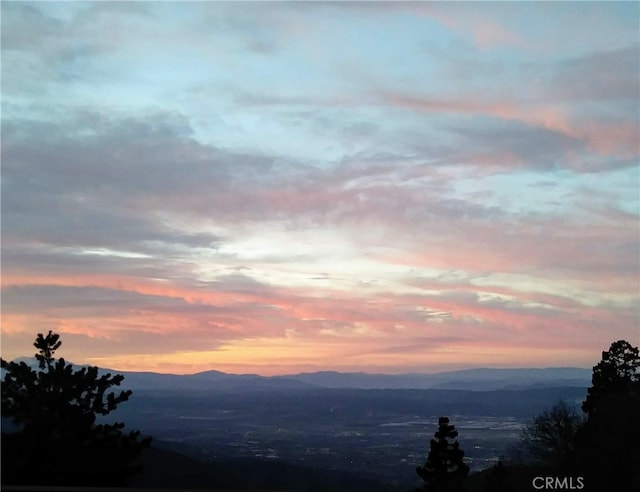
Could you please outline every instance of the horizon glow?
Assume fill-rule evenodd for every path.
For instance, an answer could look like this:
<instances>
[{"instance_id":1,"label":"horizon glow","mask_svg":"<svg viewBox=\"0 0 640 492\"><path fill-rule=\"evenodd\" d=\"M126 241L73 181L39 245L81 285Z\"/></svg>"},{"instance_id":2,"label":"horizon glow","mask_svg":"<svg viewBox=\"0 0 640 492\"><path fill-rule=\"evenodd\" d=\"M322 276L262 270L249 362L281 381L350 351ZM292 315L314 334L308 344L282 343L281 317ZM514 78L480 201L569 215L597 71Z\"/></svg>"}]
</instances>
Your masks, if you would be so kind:
<instances>
[{"instance_id":1,"label":"horizon glow","mask_svg":"<svg viewBox=\"0 0 640 492\"><path fill-rule=\"evenodd\" d=\"M189 373L211 370L268 375L325 370L403 373L486 367L593 366L616 339L640 346L640 5L636 3L292 2L2 2L2 358L30 357L37 332L59 332L64 359L119 370Z\"/></svg>"}]
</instances>

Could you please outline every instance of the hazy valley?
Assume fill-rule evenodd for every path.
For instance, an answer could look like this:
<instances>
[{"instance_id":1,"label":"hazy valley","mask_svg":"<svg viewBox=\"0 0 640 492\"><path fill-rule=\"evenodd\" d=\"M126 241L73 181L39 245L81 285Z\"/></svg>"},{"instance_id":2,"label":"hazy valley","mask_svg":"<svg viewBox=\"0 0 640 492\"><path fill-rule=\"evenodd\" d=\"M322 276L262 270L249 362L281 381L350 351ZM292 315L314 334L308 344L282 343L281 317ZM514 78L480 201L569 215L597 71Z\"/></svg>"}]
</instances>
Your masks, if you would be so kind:
<instances>
[{"instance_id":1,"label":"hazy valley","mask_svg":"<svg viewBox=\"0 0 640 492\"><path fill-rule=\"evenodd\" d=\"M488 468L519 442L521 429L532 417L561 400L578 407L590 382L591 370L576 368L549 368L545 369L480 369L432 374L406 374L396 375L325 372L269 377L254 375L236 375L213 371L190 375L128 372L101 370L126 376L120 388L133 390L132 397L104 420L125 422L128 429L139 429L143 434L152 436L154 448L176 451L205 464L195 470L192 463L187 466L188 472L180 471L175 456L165 465L159 466L155 460L141 479L140 485L172 486L217 484L226 488L310 489L314 483L318 490L348 490L353 489L410 490L421 483L414 468L424 462L440 416L448 416L459 432L459 441L472 472ZM24 358L27 364L36 366L34 359Z\"/></svg>"},{"instance_id":2,"label":"hazy valley","mask_svg":"<svg viewBox=\"0 0 640 492\"><path fill-rule=\"evenodd\" d=\"M577 405L583 400L589 381L590 370L564 368L560 369L484 369L427 375L385 375L320 373L268 378L252 375L230 375L215 371L185 376L127 372L124 386L134 390L133 398L119 409L115 418L154 437L156 446L172 449L206 462L263 461L272 465L293 464L370 479L386 490L409 490L420 483L414 468L424 462L439 416L448 415L460 433L459 442L473 471L487 468L519 441L521 427L535 415L561 399Z\"/></svg>"}]
</instances>

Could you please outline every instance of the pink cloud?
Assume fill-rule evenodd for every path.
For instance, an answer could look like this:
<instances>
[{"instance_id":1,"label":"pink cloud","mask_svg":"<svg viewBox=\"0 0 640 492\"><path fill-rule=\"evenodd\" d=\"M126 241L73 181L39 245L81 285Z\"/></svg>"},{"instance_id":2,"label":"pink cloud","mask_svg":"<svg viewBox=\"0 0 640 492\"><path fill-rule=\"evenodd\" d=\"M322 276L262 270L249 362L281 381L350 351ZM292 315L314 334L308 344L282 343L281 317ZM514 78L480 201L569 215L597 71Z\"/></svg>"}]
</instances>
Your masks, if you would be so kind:
<instances>
[{"instance_id":1,"label":"pink cloud","mask_svg":"<svg viewBox=\"0 0 640 492\"><path fill-rule=\"evenodd\" d=\"M416 3L412 2L402 7L409 9L412 13L435 19L446 27L463 36L470 35L478 48L486 49L498 47L515 47L522 48L528 45L522 37L506 27L505 23L492 20L485 15L481 9L471 8L467 5L450 3L444 4L434 4Z\"/></svg>"},{"instance_id":2,"label":"pink cloud","mask_svg":"<svg viewBox=\"0 0 640 492\"><path fill-rule=\"evenodd\" d=\"M110 340L120 345L109 345L108 355L92 349L88 355L82 349L71 352L70 359L81 362L87 357L112 367L134 353L147 354L149 364L167 360L177 370L177 360L170 355L172 349L186 353L183 369L236 368L253 369L266 363L266 354L261 351L262 362L251 362L252 347L267 343L298 350L305 346L314 347L313 351L304 353L305 363L279 353L273 362L284 368L318 367L330 360L343 361L338 367L364 368L393 366L399 371L398 354L385 354L390 343L400 346L411 346L416 336L427 337L424 346L405 350L404 358L408 365L419 363L421 357L444 363L458 360L463 352L467 361L484 361L487 353L502 354L493 361L506 361L507 353L529 345L555 350L572 347L586 353L610 334L593 329L595 324L621 323L621 315L606 308L585 307L561 297L522 292L504 287L476 287L469 284L447 285L425 285L425 295L381 293L376 294L338 293L330 290L310 296L303 291L281 288L257 296L227 292L194 294L194 289L174 286L148 288L144 282L137 282L137 290L159 296L175 295L183 299L206 299L222 309L218 313L169 311L143 307L108 317L93 318L89 312L84 317L72 317L70 312L46 313L42 316L25 313L3 315L3 333L22 333L47 323L64 334ZM513 299L507 303L481 301L476 292L503 294ZM555 311L525 306L533 301L549 303ZM114 280L95 277L93 284L111 285ZM618 326L618 333L628 329L634 318L630 314L624 326ZM120 288L132 289L134 284L119 279ZM455 337L437 342L437 338L454 333ZM221 360L219 350L232 352ZM585 339L586 331L599 334ZM144 346L154 340L161 345ZM433 288L441 294L428 293ZM217 360L227 361L219 367ZM144 364L136 369L152 367Z\"/></svg>"},{"instance_id":3,"label":"pink cloud","mask_svg":"<svg viewBox=\"0 0 640 492\"><path fill-rule=\"evenodd\" d=\"M638 121L617 123L617 122L608 123L595 121L585 121L577 131L581 133L582 138L588 142L591 150L602 155L611 155L619 157L623 159L632 159L640 155L640 126Z\"/></svg>"},{"instance_id":4,"label":"pink cloud","mask_svg":"<svg viewBox=\"0 0 640 492\"><path fill-rule=\"evenodd\" d=\"M446 112L466 114L474 116L488 116L523 123L530 126L546 129L585 142L591 151L604 156L612 156L624 159L629 159L640 155L640 128L637 122L614 122L608 123L597 120L595 116L590 119L571 115L571 110L542 103L531 103L506 100L500 101L485 101L481 95L473 98L432 98L388 92L381 94L381 102L412 111L432 113Z\"/></svg>"}]
</instances>

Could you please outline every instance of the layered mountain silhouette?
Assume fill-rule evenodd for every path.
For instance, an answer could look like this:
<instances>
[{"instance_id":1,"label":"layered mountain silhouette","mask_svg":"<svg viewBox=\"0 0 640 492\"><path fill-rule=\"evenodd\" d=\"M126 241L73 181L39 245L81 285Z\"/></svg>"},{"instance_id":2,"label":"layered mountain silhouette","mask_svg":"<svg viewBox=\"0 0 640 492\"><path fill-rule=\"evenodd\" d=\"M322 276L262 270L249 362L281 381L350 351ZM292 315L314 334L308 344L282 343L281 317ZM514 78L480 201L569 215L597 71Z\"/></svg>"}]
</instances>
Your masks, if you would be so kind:
<instances>
[{"instance_id":1,"label":"layered mountain silhouette","mask_svg":"<svg viewBox=\"0 0 640 492\"><path fill-rule=\"evenodd\" d=\"M392 375L357 372L342 372L326 371L267 377L251 374L231 374L213 370L187 375L181 375L150 372L131 372L107 369L102 371L125 375L122 387L126 389L165 390L213 390L246 391L280 389L284 390L324 388L340 389L442 389L483 391L565 387L589 387L593 370L584 368L564 367L562 368L483 368L426 374L412 373ZM21 358L16 361L23 361L36 369L38 363L32 358Z\"/></svg>"}]
</instances>

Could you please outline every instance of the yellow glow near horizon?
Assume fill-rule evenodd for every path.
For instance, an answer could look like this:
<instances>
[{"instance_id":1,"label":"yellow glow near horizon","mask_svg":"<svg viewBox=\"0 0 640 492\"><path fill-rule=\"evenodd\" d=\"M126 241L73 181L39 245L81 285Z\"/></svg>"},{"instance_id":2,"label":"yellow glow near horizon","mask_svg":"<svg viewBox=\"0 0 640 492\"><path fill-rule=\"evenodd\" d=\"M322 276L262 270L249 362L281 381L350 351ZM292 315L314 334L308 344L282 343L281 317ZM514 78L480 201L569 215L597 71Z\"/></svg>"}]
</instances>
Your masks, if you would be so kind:
<instances>
[{"instance_id":1,"label":"yellow glow near horizon","mask_svg":"<svg viewBox=\"0 0 640 492\"><path fill-rule=\"evenodd\" d=\"M199 351L182 351L164 354L144 354L89 358L84 362L116 370L129 371L148 371L165 373L189 374L210 370L239 374L244 373L255 373L266 376L332 369L345 372L353 371L393 373L410 372L433 372L478 367L514 367L589 366L594 355L582 349L551 351L543 348L485 347L451 346L445 348L403 355L403 364L398 364L397 354L384 354L380 342L374 345L370 340L362 340L360 352L354 353L353 345L331 341L294 341L286 338L272 339L255 339L235 341L215 350Z\"/></svg>"}]
</instances>

